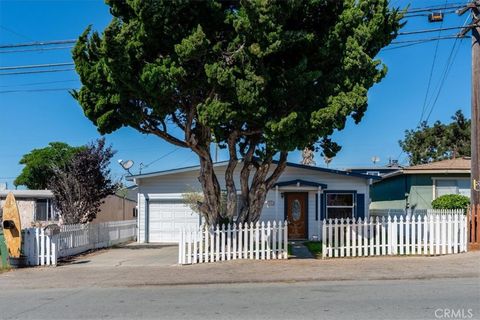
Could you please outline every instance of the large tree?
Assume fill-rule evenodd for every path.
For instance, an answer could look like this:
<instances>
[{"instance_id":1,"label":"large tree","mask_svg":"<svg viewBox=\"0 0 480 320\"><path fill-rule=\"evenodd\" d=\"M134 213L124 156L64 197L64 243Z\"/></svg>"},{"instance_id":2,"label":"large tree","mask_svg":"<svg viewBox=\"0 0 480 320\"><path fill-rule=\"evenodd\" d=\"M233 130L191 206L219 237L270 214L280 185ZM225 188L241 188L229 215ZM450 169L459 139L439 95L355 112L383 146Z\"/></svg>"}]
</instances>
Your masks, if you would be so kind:
<instances>
[{"instance_id":1,"label":"large tree","mask_svg":"<svg viewBox=\"0 0 480 320\"><path fill-rule=\"evenodd\" d=\"M425 121L421 123L419 127L414 130L406 130L404 139L398 142L409 158L410 165L424 164L430 162L454 158L464 156L470 156L471 152L470 140L471 120L465 118L461 110L458 110L452 118L453 122L446 124L437 121L431 126Z\"/></svg>"},{"instance_id":2,"label":"large tree","mask_svg":"<svg viewBox=\"0 0 480 320\"><path fill-rule=\"evenodd\" d=\"M53 176L48 185L52 191L54 196L53 201L54 206L59 212L61 218L64 224L86 223L91 221L96 217L105 198L109 195L114 194L116 190L120 187L119 183L113 181L110 175L110 161L115 153L110 146L105 146L105 139L100 139L95 143L91 143L74 155L69 163L64 166L53 168Z\"/></svg>"},{"instance_id":3,"label":"large tree","mask_svg":"<svg viewBox=\"0 0 480 320\"><path fill-rule=\"evenodd\" d=\"M275 183L285 168L288 152L318 145L326 156L333 156L340 148L329 138L334 131L343 129L349 116L359 123L367 107L367 91L384 77L387 69L375 56L394 39L399 28L402 14L396 9L390 9L388 0L222 1L107 0L113 19L102 34L87 29L80 37L72 54L83 86L74 94L87 116L102 133L109 133L123 126L129 126L143 133L155 135L177 146L188 148L198 155L201 168L199 178L204 196L198 208L210 224L217 223L221 217L231 220L240 205L239 221L257 221L268 191ZM227 209L221 214L221 188L214 169L211 153L211 143L218 143L228 149L229 159L225 174ZM237 166L240 172L240 186L235 185L233 176ZM237 187L241 192L241 201L237 204Z\"/></svg>"},{"instance_id":4,"label":"large tree","mask_svg":"<svg viewBox=\"0 0 480 320\"><path fill-rule=\"evenodd\" d=\"M46 189L53 174L53 167L62 167L69 163L74 155L83 149L83 147L73 147L65 143L59 142L51 142L46 148L34 149L22 157L19 163L24 166L19 176L14 181L14 185L17 186L23 185L30 189Z\"/></svg>"}]
</instances>

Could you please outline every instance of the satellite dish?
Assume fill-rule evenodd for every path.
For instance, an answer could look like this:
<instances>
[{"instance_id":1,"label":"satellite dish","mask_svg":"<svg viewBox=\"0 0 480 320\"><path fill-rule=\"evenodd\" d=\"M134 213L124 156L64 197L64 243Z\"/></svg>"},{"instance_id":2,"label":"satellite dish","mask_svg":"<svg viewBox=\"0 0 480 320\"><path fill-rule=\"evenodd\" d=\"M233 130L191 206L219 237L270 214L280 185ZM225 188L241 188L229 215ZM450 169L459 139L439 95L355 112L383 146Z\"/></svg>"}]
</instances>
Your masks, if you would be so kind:
<instances>
[{"instance_id":1,"label":"satellite dish","mask_svg":"<svg viewBox=\"0 0 480 320\"><path fill-rule=\"evenodd\" d=\"M131 160L126 160L128 161L122 162L122 166L125 170L129 170L134 164L135 163Z\"/></svg>"},{"instance_id":2,"label":"satellite dish","mask_svg":"<svg viewBox=\"0 0 480 320\"><path fill-rule=\"evenodd\" d=\"M128 160L124 161L120 159L119 161L118 159L118 162L122 167L124 170L129 171L129 170L134 164L135 163L131 160Z\"/></svg>"}]
</instances>

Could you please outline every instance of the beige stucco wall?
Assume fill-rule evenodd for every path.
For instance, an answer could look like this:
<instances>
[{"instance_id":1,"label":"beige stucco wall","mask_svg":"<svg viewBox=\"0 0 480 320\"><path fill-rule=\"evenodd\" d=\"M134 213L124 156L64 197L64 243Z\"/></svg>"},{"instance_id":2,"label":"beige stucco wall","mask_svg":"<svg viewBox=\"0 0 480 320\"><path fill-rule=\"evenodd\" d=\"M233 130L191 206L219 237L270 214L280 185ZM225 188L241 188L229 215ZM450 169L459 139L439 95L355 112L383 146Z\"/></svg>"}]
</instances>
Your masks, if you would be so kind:
<instances>
[{"instance_id":1,"label":"beige stucco wall","mask_svg":"<svg viewBox=\"0 0 480 320\"><path fill-rule=\"evenodd\" d=\"M17 205L20 215L21 227L22 229L26 228L31 227L34 220L35 200L27 199L17 199L16 201ZM6 199L0 199L0 208L4 208L3 207L5 200Z\"/></svg>"},{"instance_id":2,"label":"beige stucco wall","mask_svg":"<svg viewBox=\"0 0 480 320\"><path fill-rule=\"evenodd\" d=\"M112 221L129 220L135 219L134 213L134 209L136 206L136 202L114 195L106 197L105 201L100 208L100 211L93 223ZM20 215L22 229L32 227L32 223L34 222L35 212L35 199L16 199L16 200ZM0 221L2 216L1 209L4 205L5 199L0 199Z\"/></svg>"},{"instance_id":3,"label":"beige stucco wall","mask_svg":"<svg viewBox=\"0 0 480 320\"><path fill-rule=\"evenodd\" d=\"M134 209L136 206L136 202L114 195L111 195L106 198L104 203L100 206L100 211L97 216L92 222L95 223L111 221L130 220L135 219L134 213Z\"/></svg>"}]
</instances>

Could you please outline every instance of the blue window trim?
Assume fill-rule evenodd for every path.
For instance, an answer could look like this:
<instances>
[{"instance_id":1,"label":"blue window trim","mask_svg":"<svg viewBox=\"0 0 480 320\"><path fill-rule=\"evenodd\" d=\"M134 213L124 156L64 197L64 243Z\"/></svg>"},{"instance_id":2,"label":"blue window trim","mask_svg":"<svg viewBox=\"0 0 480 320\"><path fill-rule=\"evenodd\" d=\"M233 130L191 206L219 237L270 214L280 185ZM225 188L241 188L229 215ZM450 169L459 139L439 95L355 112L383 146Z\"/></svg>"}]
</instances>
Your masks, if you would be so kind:
<instances>
[{"instance_id":1,"label":"blue window trim","mask_svg":"<svg viewBox=\"0 0 480 320\"><path fill-rule=\"evenodd\" d=\"M295 185L303 186L320 187L323 189L327 189L328 186L325 184L316 182L308 181L300 179L296 179L294 180L284 181L276 183L274 186L282 187L283 186L297 186Z\"/></svg>"},{"instance_id":2,"label":"blue window trim","mask_svg":"<svg viewBox=\"0 0 480 320\"><path fill-rule=\"evenodd\" d=\"M325 215L325 219L327 219L327 214L326 205L327 199L326 195L328 194L343 193L348 193L353 194L354 207L353 214L353 218L356 218L357 214L357 195L358 191L356 190L324 190L325 198L324 196L325 201L323 201L322 206L324 210Z\"/></svg>"}]
</instances>

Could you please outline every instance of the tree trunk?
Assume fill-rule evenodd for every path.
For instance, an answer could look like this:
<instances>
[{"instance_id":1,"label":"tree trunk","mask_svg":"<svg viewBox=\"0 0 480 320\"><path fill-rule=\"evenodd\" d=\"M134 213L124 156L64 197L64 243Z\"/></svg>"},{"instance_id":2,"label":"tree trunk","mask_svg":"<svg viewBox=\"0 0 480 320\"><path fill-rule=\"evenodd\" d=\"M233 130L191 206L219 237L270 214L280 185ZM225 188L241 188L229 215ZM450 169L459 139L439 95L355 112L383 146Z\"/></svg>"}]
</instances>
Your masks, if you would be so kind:
<instances>
[{"instance_id":1,"label":"tree trunk","mask_svg":"<svg viewBox=\"0 0 480 320\"><path fill-rule=\"evenodd\" d=\"M242 205L241 212L236 222L242 222L255 223L259 220L266 198L268 192L274 185L286 167L287 152L282 152L276 168L272 174L267 178L270 168L272 162L271 158L266 160L256 168L254 176L250 185L248 180L250 171L250 164L245 163L240 176L242 191Z\"/></svg>"},{"instance_id":2,"label":"tree trunk","mask_svg":"<svg viewBox=\"0 0 480 320\"><path fill-rule=\"evenodd\" d=\"M226 200L227 200L225 217L231 222L237 211L237 190L235 185L234 176L234 172L238 162L236 145L237 133L235 132L230 135L228 142L228 146L230 159L226 169L225 176L225 183L227 195Z\"/></svg>"},{"instance_id":3,"label":"tree trunk","mask_svg":"<svg viewBox=\"0 0 480 320\"><path fill-rule=\"evenodd\" d=\"M220 203L221 191L219 183L217 178L214 172L213 166L213 162L209 154L208 157L204 157L200 156L200 174L198 178L203 190L204 198L203 202L198 205L199 210L207 220L207 224L211 225L215 225L219 223L221 215L220 214L221 205Z\"/></svg>"}]
</instances>

